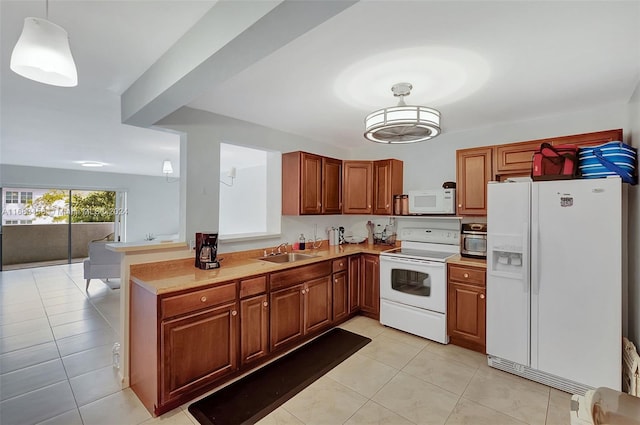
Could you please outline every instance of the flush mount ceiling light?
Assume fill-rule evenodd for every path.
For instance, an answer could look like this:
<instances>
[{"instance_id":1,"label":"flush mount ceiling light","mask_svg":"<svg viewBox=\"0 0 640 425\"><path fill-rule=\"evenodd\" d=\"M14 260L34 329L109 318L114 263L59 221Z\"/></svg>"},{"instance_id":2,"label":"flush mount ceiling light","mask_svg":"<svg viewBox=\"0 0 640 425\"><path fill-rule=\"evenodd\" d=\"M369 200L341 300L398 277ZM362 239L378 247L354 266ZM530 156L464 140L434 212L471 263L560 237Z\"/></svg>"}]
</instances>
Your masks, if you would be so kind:
<instances>
[{"instance_id":1,"label":"flush mount ceiling light","mask_svg":"<svg viewBox=\"0 0 640 425\"><path fill-rule=\"evenodd\" d=\"M107 164L101 162L95 161L80 161L76 163L79 163L81 166L86 167L102 167Z\"/></svg>"},{"instance_id":2,"label":"flush mount ceiling light","mask_svg":"<svg viewBox=\"0 0 640 425\"><path fill-rule=\"evenodd\" d=\"M25 18L22 32L12 52L10 63L10 69L23 77L46 84L65 87L73 87L78 85L77 70L70 50L68 34L64 29L48 20L48 0L46 0L46 19L31 17Z\"/></svg>"},{"instance_id":3,"label":"flush mount ceiling light","mask_svg":"<svg viewBox=\"0 0 640 425\"><path fill-rule=\"evenodd\" d=\"M422 106L405 105L404 97L409 95L412 88L411 83L396 83L391 89L394 95L400 98L397 106L374 111L365 118L365 138L376 143L397 144L415 143L428 140L440 134L440 112L435 109Z\"/></svg>"}]
</instances>

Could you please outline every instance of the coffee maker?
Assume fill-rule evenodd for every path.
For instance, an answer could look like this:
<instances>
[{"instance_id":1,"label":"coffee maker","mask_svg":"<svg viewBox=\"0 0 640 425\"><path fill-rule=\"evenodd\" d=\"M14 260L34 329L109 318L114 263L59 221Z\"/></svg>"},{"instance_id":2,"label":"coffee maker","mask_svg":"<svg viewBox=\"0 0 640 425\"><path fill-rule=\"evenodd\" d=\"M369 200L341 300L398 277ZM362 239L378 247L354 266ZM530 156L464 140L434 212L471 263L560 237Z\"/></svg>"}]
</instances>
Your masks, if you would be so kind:
<instances>
[{"instance_id":1,"label":"coffee maker","mask_svg":"<svg viewBox=\"0 0 640 425\"><path fill-rule=\"evenodd\" d=\"M217 260L217 249L218 233L196 233L195 238L196 248L195 263L195 267L205 270L220 268L220 264Z\"/></svg>"}]
</instances>

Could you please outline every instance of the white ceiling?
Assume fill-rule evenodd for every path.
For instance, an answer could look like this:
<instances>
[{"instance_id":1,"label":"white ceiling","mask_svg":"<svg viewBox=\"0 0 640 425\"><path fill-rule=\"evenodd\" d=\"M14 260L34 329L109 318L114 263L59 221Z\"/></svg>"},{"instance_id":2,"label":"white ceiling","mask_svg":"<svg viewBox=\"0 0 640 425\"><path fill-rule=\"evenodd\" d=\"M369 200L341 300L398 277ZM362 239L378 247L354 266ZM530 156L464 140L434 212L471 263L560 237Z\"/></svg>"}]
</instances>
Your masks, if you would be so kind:
<instances>
[{"instance_id":1,"label":"white ceiling","mask_svg":"<svg viewBox=\"0 0 640 425\"><path fill-rule=\"evenodd\" d=\"M453 132L502 122L529 119L602 104L627 102L640 78L640 1L422 1L361 1L227 79L200 90L201 95L187 105L345 147L360 147L367 143L362 136L363 116L375 109L395 105L389 84L409 79L415 89L405 101L441 110L443 132ZM110 164L99 170L159 175L162 159L171 158L177 172L179 148L175 135L120 124L120 95L214 5L215 1L50 1L50 20L64 27L70 35L72 51L78 66L79 86L71 89L46 86L17 76L8 69L9 58L26 16L44 16L43 1L1 1L1 130L0 163L70 168L79 167L71 161L94 160ZM473 62L432 77L432 71L441 60L458 61L464 52ZM467 79L443 95L443 85L458 77ZM391 70L381 67L387 59L395 61Z\"/></svg>"}]
</instances>

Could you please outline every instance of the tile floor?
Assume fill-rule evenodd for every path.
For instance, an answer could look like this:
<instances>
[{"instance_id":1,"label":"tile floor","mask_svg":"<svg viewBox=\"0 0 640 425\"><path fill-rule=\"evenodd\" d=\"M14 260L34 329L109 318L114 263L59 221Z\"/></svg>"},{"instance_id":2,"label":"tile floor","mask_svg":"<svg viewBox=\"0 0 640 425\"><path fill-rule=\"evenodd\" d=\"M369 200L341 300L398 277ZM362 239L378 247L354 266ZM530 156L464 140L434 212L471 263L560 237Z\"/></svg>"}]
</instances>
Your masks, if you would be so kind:
<instances>
[{"instance_id":1,"label":"tile floor","mask_svg":"<svg viewBox=\"0 0 640 425\"><path fill-rule=\"evenodd\" d=\"M99 280L92 280L88 295L84 291L81 264L68 265L0 272L0 424L121 425L134 424L197 425L197 421L188 413L186 404L158 418L152 418L130 389L121 390L112 362L112 344L118 340L120 291L111 289ZM569 425L569 394L489 368L483 355L451 345L446 346L391 329L365 317L356 317L341 327L372 338L372 342L262 420L259 424L374 424Z\"/></svg>"}]
</instances>

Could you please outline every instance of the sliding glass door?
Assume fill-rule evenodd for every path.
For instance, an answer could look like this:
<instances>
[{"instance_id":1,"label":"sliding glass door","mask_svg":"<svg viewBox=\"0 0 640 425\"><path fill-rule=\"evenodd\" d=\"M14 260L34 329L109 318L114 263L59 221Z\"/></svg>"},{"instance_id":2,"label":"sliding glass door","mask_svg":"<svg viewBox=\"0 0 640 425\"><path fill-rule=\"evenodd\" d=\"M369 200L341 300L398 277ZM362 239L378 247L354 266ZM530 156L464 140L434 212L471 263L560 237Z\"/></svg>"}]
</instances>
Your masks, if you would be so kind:
<instances>
[{"instance_id":1,"label":"sliding glass door","mask_svg":"<svg viewBox=\"0 0 640 425\"><path fill-rule=\"evenodd\" d=\"M36 266L68 263L81 261L88 256L88 243L94 239L117 240L116 231L116 191L94 191L59 189L2 188L3 211L2 222L2 233L3 249L1 250L3 270Z\"/></svg>"}]
</instances>

